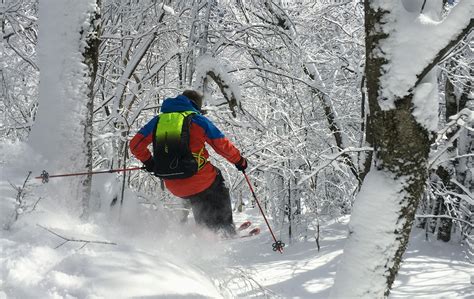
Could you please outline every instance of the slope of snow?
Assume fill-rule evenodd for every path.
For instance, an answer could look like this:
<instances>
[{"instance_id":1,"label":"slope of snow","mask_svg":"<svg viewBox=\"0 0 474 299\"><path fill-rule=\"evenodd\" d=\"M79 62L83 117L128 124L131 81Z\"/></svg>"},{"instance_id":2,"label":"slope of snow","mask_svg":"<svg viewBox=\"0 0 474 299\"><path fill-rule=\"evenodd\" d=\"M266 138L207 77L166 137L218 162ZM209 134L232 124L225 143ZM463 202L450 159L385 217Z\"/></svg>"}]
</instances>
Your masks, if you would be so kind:
<instances>
[{"instance_id":1,"label":"slope of snow","mask_svg":"<svg viewBox=\"0 0 474 299\"><path fill-rule=\"evenodd\" d=\"M283 254L271 252L272 241L264 224L260 222L262 233L256 238L233 241L228 268L231 279L227 286L230 290L233 297L246 298L262 298L266 296L270 298L328 298L333 284L336 271L341 260L347 229L349 217L344 217L337 220L326 221L321 226L321 249L318 253L314 239L309 238L307 242L288 244ZM390 298L472 298L474 290L469 278L474 274L473 265L465 260L465 255L460 245L425 240L423 231L419 229L414 229L397 279L394 284ZM235 215L239 223L244 219L250 219L254 222L261 221L257 210L248 210L244 213ZM287 242L284 236L283 241Z\"/></svg>"},{"instance_id":2,"label":"slope of snow","mask_svg":"<svg viewBox=\"0 0 474 299\"><path fill-rule=\"evenodd\" d=\"M474 273L474 267L466 261L465 254L458 245L434 241L426 241L424 230L416 229L412 232L410 243L404 256L404 262L401 267L397 279L394 284L390 298L411 298L424 296L426 298L474 298L474 287L470 280Z\"/></svg>"},{"instance_id":3,"label":"slope of snow","mask_svg":"<svg viewBox=\"0 0 474 299\"><path fill-rule=\"evenodd\" d=\"M172 298L328 298L346 239L348 217L323 221L321 227L321 251L317 251L315 241L309 234L308 241L290 244L284 230L276 230L277 237L287 243L283 254L272 252L273 241L257 209L248 208L235 216L236 224L248 219L263 230L257 237L220 241L216 236L196 228L192 220L180 226L172 215L161 209L147 209L140 205L136 196L128 191L123 206L109 207L114 174L97 175L94 188L98 210L87 222L82 221L62 202L50 199L47 193L42 193L42 185L32 179L28 185L30 190L25 197L28 206L9 230L0 229L0 298L129 298L133 297ZM423 232L415 229L391 298L469 298L473 295L470 280L472 266L466 261L459 245L425 241ZM2 227L12 220L16 192L10 185L22 185L30 162L17 159L27 151L34 161L35 154L20 144L0 144L0 220ZM41 228L38 224L68 238L113 242L118 245L89 244L82 248L82 242L68 242L57 248L64 240ZM39 195L41 199L33 211L30 210ZM58 186L65 179L57 179Z\"/></svg>"},{"instance_id":4,"label":"slope of snow","mask_svg":"<svg viewBox=\"0 0 474 299\"><path fill-rule=\"evenodd\" d=\"M110 247L89 245L82 250L74 249L69 246L63 249L56 249L38 244L25 243L21 244L1 238L2 256L6 261L1 269L5 280L2 284L3 293L8 297L27 298L127 298L139 296L170 296L197 297L201 296L210 297L218 297L219 293L211 280L199 268L172 259L157 252L153 253L145 252L126 246L116 246Z\"/></svg>"},{"instance_id":5,"label":"slope of snow","mask_svg":"<svg viewBox=\"0 0 474 299\"><path fill-rule=\"evenodd\" d=\"M108 174L97 179L94 192L101 207L98 213L91 215L90 221L83 223L67 205L68 200L58 201L46 193L39 180L31 179L27 185L24 208L17 221L13 223L17 191L10 185L22 186L29 162L15 159L28 153L34 156L24 144L3 144L0 159L1 173L0 192L0 254L0 298L127 298L141 296L181 296L187 298L219 298L222 292L205 271L210 260L217 257L226 250L214 244L217 237L204 233L192 226L177 228L173 226L173 217L160 210L146 209L140 205L137 197L127 192L123 206L108 207L113 194L106 189L115 176ZM44 228L68 239L108 242L112 242L116 245L75 242L67 242ZM62 179L51 179L50 184L67 186ZM33 210L33 204L41 197Z\"/></svg>"}]
</instances>

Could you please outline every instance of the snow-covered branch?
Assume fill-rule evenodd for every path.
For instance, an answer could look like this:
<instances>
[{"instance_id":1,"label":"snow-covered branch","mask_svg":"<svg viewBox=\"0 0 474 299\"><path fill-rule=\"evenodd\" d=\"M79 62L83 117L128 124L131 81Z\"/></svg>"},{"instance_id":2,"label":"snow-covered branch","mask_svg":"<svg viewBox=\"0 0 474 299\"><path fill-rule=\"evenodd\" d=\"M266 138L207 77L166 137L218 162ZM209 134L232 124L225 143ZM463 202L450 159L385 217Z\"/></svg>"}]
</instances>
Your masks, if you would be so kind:
<instances>
[{"instance_id":1,"label":"snow-covered branch","mask_svg":"<svg viewBox=\"0 0 474 299\"><path fill-rule=\"evenodd\" d=\"M402 1L395 1L379 2L379 8L390 12L391 19L390 26L384 26L385 33L390 36L381 43L381 51L388 60L389 65L384 67L385 71L381 78L383 90L382 97L391 101L397 98L402 98L418 85L428 72L443 58L446 53L467 34L473 25L474 7L471 0L462 0L454 7L443 21L438 21L434 16L427 13L412 12Z\"/></svg>"},{"instance_id":2,"label":"snow-covered branch","mask_svg":"<svg viewBox=\"0 0 474 299\"><path fill-rule=\"evenodd\" d=\"M432 59L431 63L424 68L417 76L417 80L415 84L415 87L419 85L423 79L437 64L441 62L447 53L457 44L473 29L474 25L474 19L471 17L469 24L465 27L459 32L455 35L448 42ZM474 10L471 11L474 13ZM467 2L466 0L463 2ZM454 18L456 17L451 17Z\"/></svg>"},{"instance_id":3,"label":"snow-covered branch","mask_svg":"<svg viewBox=\"0 0 474 299\"><path fill-rule=\"evenodd\" d=\"M202 55L199 59L197 63L196 70L196 74L195 89L202 90L206 84L208 77L212 78L219 88L227 102L234 116L235 116L235 109L233 108L240 106L240 90L238 86L234 83L228 73L222 65L222 62L220 62L216 59L212 57L207 55Z\"/></svg>"},{"instance_id":4,"label":"snow-covered branch","mask_svg":"<svg viewBox=\"0 0 474 299\"><path fill-rule=\"evenodd\" d=\"M338 159L339 157L343 157L348 155L346 154L352 152L373 151L373 148L369 147L356 148L348 147L335 154L331 156L327 156L325 157L327 160L315 167L317 168L308 175L304 176L298 183L298 185L302 184L303 183L312 177L316 175L322 170Z\"/></svg>"},{"instance_id":5,"label":"snow-covered branch","mask_svg":"<svg viewBox=\"0 0 474 299\"><path fill-rule=\"evenodd\" d=\"M472 123L474 119L474 111L472 111L468 108L464 108L458 113L450 117L450 121L438 132L435 144L437 144L439 147L433 154L429 161L429 167L433 168L436 162L451 148L453 143L459 138L461 133L463 129L469 129L469 123Z\"/></svg>"},{"instance_id":6,"label":"snow-covered branch","mask_svg":"<svg viewBox=\"0 0 474 299\"><path fill-rule=\"evenodd\" d=\"M41 199L40 196L33 205L28 205L28 201L26 199L28 192L28 187L27 185L29 180L32 173L33 172L29 171L26 178L21 186L17 186L10 182L10 186L17 192L15 200L15 204L14 213L13 219L9 222L5 224L5 229L9 230L13 223L19 219L20 215L31 212L35 210L37 205Z\"/></svg>"}]
</instances>

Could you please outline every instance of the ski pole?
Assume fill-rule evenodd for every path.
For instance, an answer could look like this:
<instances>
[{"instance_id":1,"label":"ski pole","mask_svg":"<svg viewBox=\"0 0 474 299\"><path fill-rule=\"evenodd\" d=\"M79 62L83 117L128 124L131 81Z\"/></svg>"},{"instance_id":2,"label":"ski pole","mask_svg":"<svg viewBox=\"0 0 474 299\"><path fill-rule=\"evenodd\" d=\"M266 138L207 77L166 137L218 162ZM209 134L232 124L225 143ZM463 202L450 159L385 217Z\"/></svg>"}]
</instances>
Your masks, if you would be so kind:
<instances>
[{"instance_id":1,"label":"ski pole","mask_svg":"<svg viewBox=\"0 0 474 299\"><path fill-rule=\"evenodd\" d=\"M40 176L35 177L35 179L41 179L43 183L48 183L50 178L59 177L79 176L82 175L90 175L106 173L112 173L130 171L145 169L145 167L134 167L132 168L112 169L108 170L104 170L88 172L71 173L50 175L46 170L43 170L43 171Z\"/></svg>"},{"instance_id":2,"label":"ski pole","mask_svg":"<svg viewBox=\"0 0 474 299\"><path fill-rule=\"evenodd\" d=\"M265 221L268 228L273 238L274 242L272 245L273 249L273 251L278 251L283 254L283 249L286 245L280 240L277 241L272 229L267 219L258 199L257 198L253 188L247 175L245 171L244 170L242 171L249 187L254 198Z\"/></svg>"}]
</instances>

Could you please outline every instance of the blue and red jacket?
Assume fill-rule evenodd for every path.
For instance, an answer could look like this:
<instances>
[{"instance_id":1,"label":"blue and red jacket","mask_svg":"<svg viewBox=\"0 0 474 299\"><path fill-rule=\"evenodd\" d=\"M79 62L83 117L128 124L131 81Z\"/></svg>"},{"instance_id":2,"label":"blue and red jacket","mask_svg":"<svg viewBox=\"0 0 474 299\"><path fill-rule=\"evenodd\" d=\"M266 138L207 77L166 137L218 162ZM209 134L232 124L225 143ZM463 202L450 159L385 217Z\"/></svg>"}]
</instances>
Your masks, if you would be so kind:
<instances>
[{"instance_id":1,"label":"blue and red jacket","mask_svg":"<svg viewBox=\"0 0 474 299\"><path fill-rule=\"evenodd\" d=\"M161 108L162 113L189 111L196 111L191 121L190 132L190 150L194 153L198 153L204 148L202 155L207 161L209 154L205 147L205 143L209 144L216 152L225 158L231 163L235 164L241 159L241 155L239 151L210 120L201 115L199 111L193 102L183 95L177 96L179 97L166 99ZM209 162L192 177L181 179L164 180L166 188L177 197L185 197L196 194L205 190L214 182L217 172L214 166ZM138 159L143 162L149 159L152 155L148 147L152 142L154 133L160 115L153 118L143 127L139 131L132 139L130 143L130 149L133 155Z\"/></svg>"}]
</instances>

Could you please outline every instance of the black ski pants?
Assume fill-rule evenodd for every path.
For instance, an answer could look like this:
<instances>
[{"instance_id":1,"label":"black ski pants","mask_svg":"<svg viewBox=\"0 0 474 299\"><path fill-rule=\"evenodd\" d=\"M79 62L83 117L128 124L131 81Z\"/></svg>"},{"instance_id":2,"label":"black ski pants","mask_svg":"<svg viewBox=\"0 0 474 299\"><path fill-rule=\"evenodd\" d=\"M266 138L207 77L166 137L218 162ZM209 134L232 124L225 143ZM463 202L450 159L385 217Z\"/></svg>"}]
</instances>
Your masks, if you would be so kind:
<instances>
[{"instance_id":1,"label":"black ski pants","mask_svg":"<svg viewBox=\"0 0 474 299\"><path fill-rule=\"evenodd\" d=\"M205 190L197 194L186 197L185 198L190 200L191 205L196 224L205 226L216 232L225 234L226 236L230 236L236 234L233 220L231 203L229 191L225 184L224 179L220 171L217 168L217 176L211 186Z\"/></svg>"}]
</instances>

